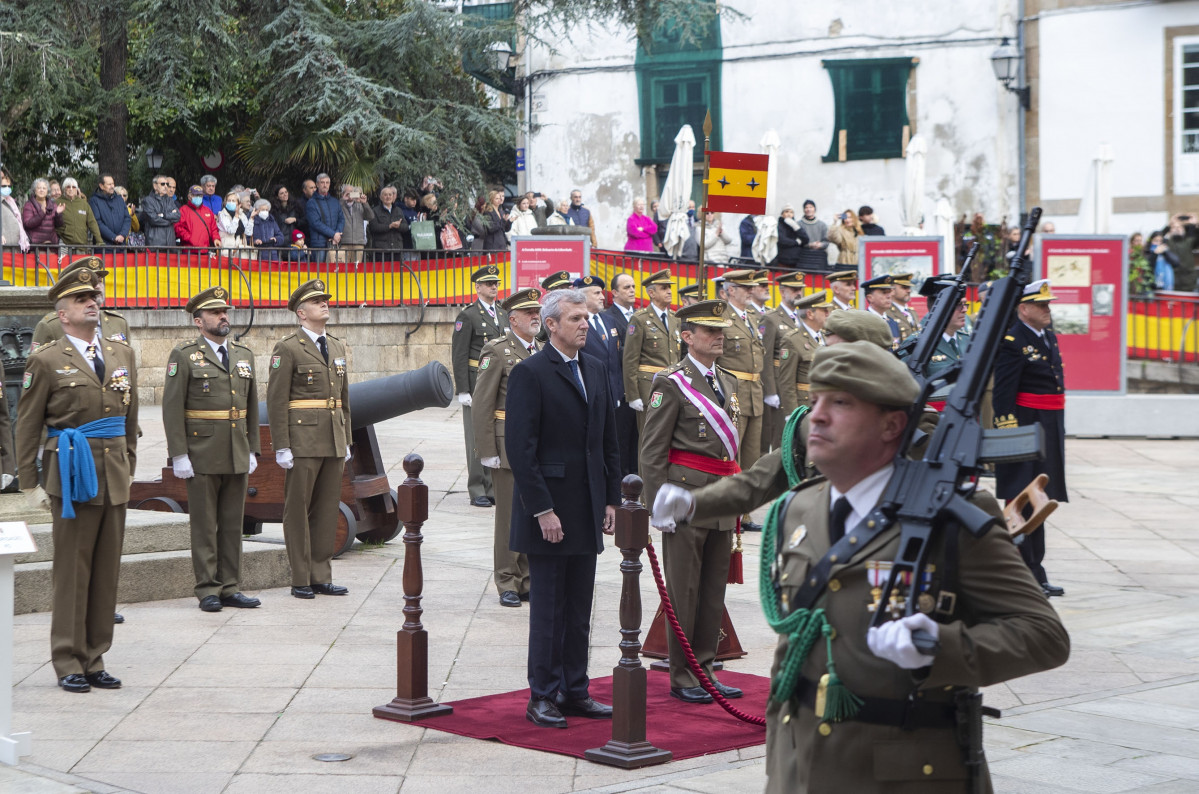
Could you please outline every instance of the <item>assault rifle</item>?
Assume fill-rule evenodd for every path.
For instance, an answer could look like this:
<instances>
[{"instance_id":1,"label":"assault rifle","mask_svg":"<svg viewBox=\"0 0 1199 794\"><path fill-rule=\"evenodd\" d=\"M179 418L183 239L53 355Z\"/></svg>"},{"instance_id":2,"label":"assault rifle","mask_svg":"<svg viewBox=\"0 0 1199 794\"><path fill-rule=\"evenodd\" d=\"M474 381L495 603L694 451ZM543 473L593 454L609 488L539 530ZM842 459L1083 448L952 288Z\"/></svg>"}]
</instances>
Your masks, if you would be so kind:
<instances>
[{"instance_id":1,"label":"assault rifle","mask_svg":"<svg viewBox=\"0 0 1199 794\"><path fill-rule=\"evenodd\" d=\"M966 277L969 273L971 264L979 248L979 243L973 243L967 254L961 270L948 286L940 291L935 298L931 310L925 319L920 333L914 335L901 344L896 354L909 368L916 379L922 386L925 382L925 370L932 358L939 340L944 333L954 312L966 291ZM923 407L918 405L917 411Z\"/></svg>"}]
</instances>

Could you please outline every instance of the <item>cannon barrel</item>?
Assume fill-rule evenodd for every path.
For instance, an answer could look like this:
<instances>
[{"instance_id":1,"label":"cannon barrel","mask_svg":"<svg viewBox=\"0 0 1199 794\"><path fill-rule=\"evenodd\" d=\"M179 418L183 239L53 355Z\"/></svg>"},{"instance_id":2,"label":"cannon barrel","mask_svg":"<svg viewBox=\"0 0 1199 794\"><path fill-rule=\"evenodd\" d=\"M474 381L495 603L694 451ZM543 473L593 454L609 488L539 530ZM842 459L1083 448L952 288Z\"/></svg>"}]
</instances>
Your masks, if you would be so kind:
<instances>
[{"instance_id":1,"label":"cannon barrel","mask_svg":"<svg viewBox=\"0 0 1199 794\"><path fill-rule=\"evenodd\" d=\"M440 361L433 361L419 369L349 385L352 430L356 430L427 407L447 407L453 398L453 383L448 369ZM269 423L266 402L259 402L260 424L265 425Z\"/></svg>"}]
</instances>

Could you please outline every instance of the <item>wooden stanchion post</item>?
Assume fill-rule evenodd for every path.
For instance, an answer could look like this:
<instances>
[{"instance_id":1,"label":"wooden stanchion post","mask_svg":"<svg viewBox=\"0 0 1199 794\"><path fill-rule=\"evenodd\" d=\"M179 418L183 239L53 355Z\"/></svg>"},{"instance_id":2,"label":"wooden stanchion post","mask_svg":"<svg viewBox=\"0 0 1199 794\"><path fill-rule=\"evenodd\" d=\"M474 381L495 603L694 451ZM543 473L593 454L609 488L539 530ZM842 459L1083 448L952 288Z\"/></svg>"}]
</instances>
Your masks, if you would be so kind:
<instances>
[{"instance_id":1,"label":"wooden stanchion post","mask_svg":"<svg viewBox=\"0 0 1199 794\"><path fill-rule=\"evenodd\" d=\"M623 557L620 567L623 577L620 605L621 639L619 644L622 656L613 673L613 709L612 738L603 747L585 750L585 757L592 762L632 769L669 762L673 758L670 751L656 748L646 740L646 700L647 674L639 658L642 608L638 578L642 568L640 556L649 539L648 523L649 511L638 502L644 485L637 475L628 475L622 482L623 505L615 512L615 542Z\"/></svg>"},{"instance_id":2,"label":"wooden stanchion post","mask_svg":"<svg viewBox=\"0 0 1199 794\"><path fill-rule=\"evenodd\" d=\"M423 574L420 549L423 538L421 529L428 516L428 488L419 478L425 462L419 455L410 454L402 462L408 478L397 488L397 511L404 526L405 557L403 575L405 623L397 635L397 695L390 703L373 708L373 715L378 718L408 722L452 713L452 706L436 703L428 696L428 636L421 621L422 607Z\"/></svg>"}]
</instances>

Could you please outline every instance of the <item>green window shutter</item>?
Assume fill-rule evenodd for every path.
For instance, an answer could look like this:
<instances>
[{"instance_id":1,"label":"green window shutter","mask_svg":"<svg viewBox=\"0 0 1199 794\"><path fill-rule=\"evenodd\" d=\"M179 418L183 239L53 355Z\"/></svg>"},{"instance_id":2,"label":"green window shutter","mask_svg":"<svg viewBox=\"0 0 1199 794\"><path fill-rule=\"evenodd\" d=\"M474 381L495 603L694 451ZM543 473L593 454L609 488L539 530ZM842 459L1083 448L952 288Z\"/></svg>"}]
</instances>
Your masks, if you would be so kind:
<instances>
[{"instance_id":1,"label":"green window shutter","mask_svg":"<svg viewBox=\"0 0 1199 794\"><path fill-rule=\"evenodd\" d=\"M827 60L822 62L829 74L834 94L834 132L828 153L822 158L826 162L867 159L879 159L903 156L904 131L908 124L907 107L907 86L911 69L917 61L912 58L855 60Z\"/></svg>"}]
</instances>

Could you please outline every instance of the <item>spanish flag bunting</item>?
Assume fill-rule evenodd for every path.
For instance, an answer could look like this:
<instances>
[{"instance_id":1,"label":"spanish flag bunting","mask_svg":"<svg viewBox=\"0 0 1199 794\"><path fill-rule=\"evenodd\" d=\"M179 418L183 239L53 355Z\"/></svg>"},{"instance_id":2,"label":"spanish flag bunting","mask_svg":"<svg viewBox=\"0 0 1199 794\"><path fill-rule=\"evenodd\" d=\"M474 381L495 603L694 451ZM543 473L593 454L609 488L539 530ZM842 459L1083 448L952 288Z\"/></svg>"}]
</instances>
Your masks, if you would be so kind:
<instances>
[{"instance_id":1,"label":"spanish flag bunting","mask_svg":"<svg viewBox=\"0 0 1199 794\"><path fill-rule=\"evenodd\" d=\"M767 174L769 155L711 151L707 153L709 159L708 176L706 183L707 202L706 209L711 212L727 212L760 215L766 212Z\"/></svg>"}]
</instances>

